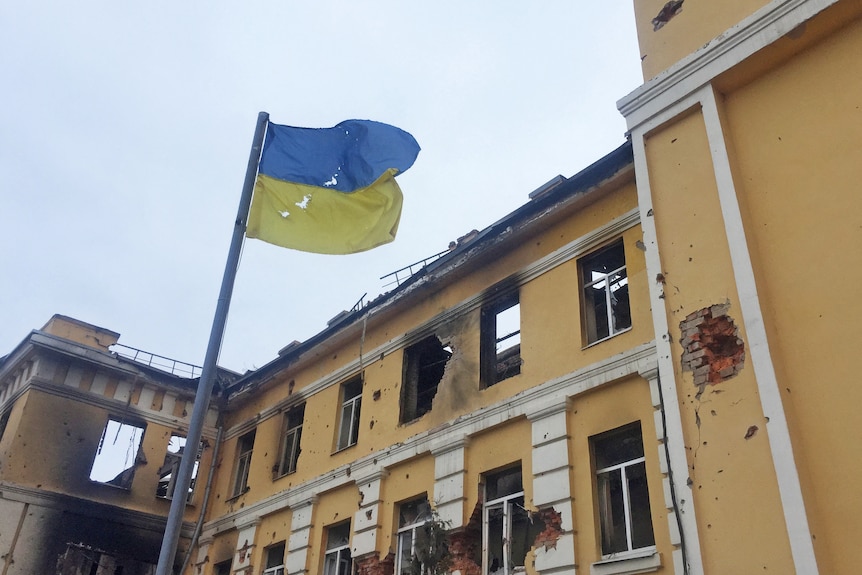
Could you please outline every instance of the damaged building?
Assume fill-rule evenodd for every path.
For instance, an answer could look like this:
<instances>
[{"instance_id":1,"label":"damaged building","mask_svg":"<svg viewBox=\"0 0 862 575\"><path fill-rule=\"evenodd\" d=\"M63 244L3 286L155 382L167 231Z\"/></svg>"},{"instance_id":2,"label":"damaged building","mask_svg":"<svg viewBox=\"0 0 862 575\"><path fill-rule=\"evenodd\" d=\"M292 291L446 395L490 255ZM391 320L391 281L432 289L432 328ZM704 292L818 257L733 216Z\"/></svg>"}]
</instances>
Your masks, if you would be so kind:
<instances>
[{"instance_id":1,"label":"damaged building","mask_svg":"<svg viewBox=\"0 0 862 575\"><path fill-rule=\"evenodd\" d=\"M862 504L855 481L862 471L855 407L862 399L854 380L855 323L862 318L862 304L850 288L862 274L853 262L860 246L862 95L862 4L849 0L637 0L634 5L645 83L617 103L630 129L624 144L569 178L558 176L531 194L523 206L485 229L468 233L382 296L337 317L308 341L291 343L263 368L223 381L199 450L199 476L189 498L177 567L186 575L586 574L590 575L772 573L855 575L862 560ZM171 490L170 470L180 451L194 380L154 370L110 351L117 334L59 316L0 361L0 466L4 573L52 572L76 574L146 573ZM123 463L96 477L94 461L120 437L127 446ZM842 278L842 289L825 291L830 278Z\"/></svg>"}]
</instances>

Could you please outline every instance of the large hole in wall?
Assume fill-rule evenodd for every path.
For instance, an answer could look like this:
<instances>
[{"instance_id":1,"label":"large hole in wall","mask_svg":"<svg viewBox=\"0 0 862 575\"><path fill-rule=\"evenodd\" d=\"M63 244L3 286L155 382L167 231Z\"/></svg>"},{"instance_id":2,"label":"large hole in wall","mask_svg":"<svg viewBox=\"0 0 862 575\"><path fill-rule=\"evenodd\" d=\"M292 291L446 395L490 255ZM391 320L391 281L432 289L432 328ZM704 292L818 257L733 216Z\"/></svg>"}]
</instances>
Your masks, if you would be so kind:
<instances>
[{"instance_id":1,"label":"large hole in wall","mask_svg":"<svg viewBox=\"0 0 862 575\"><path fill-rule=\"evenodd\" d=\"M744 342L738 336L738 328L727 314L730 304L717 304L689 314L680 324L682 334L681 345L683 346L682 365L683 370L693 372L695 385L717 384L737 375L744 366L745 355Z\"/></svg>"}]
</instances>

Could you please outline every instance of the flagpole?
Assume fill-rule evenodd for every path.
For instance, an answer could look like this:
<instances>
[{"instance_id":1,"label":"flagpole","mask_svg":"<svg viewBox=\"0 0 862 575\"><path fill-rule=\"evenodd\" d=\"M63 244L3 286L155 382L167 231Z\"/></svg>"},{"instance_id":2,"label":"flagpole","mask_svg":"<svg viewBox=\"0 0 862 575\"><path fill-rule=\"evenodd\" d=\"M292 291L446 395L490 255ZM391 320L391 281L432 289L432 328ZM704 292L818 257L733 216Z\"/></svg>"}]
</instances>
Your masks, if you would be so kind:
<instances>
[{"instance_id":1,"label":"flagpole","mask_svg":"<svg viewBox=\"0 0 862 575\"><path fill-rule=\"evenodd\" d=\"M172 575L174 561L180 535L191 478L215 380L218 360L243 241L265 130L269 116L267 112L260 112L258 118L230 246L202 371L196 393L185 446L176 480L157 567L156 575Z\"/></svg>"}]
</instances>

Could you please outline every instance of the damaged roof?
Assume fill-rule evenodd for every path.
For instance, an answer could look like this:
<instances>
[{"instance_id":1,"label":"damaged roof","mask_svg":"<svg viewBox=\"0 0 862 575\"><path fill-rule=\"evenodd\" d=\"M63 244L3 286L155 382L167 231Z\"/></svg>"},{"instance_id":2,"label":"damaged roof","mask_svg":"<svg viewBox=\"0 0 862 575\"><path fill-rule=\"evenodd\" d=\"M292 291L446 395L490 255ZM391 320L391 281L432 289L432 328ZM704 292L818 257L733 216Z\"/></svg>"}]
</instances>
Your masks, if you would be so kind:
<instances>
[{"instance_id":1,"label":"damaged roof","mask_svg":"<svg viewBox=\"0 0 862 575\"><path fill-rule=\"evenodd\" d=\"M558 176L530 194L530 201L481 231L473 230L452 244L448 253L432 261L391 290L379 296L360 308L339 313L325 329L303 342L292 342L281 350L278 357L255 371L248 372L225 388L228 397L249 391L270 380L280 372L297 363L302 356L326 341L347 333L351 327L394 308L400 308L401 304L423 296L426 288L455 280L506 249L511 241L533 231L538 224L547 227L579 207L607 182L634 168L631 142L627 141L619 147L571 177Z\"/></svg>"}]
</instances>

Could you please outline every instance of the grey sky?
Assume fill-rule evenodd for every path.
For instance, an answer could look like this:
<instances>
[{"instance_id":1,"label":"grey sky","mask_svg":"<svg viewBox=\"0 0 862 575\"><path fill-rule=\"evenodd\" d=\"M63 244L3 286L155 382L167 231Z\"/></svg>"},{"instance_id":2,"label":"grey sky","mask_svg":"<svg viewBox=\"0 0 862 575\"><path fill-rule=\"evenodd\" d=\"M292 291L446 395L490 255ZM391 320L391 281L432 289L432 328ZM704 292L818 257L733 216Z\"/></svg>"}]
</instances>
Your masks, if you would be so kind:
<instances>
[{"instance_id":1,"label":"grey sky","mask_svg":"<svg viewBox=\"0 0 862 575\"><path fill-rule=\"evenodd\" d=\"M457 237L486 226L527 201L527 193L559 174L570 176L624 142L625 124L614 103L642 83L631 0L578 1L279 1L258 2L9 2L0 11L0 246L0 356L10 351L32 329L40 327L56 312L120 332L121 343L192 363L202 364L257 114L268 110L274 123L323 128L354 117L391 123L414 134L423 150L413 167L398 179L406 199L397 241L364 254L337 257L302 253L251 240L246 241L220 363L239 372L264 365L289 341L305 339L324 328L327 320L353 305L367 291L370 298L384 291L380 276L442 250Z\"/></svg>"}]
</instances>

